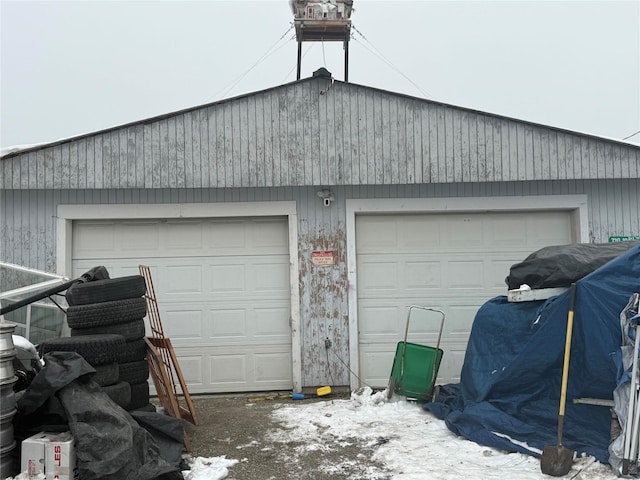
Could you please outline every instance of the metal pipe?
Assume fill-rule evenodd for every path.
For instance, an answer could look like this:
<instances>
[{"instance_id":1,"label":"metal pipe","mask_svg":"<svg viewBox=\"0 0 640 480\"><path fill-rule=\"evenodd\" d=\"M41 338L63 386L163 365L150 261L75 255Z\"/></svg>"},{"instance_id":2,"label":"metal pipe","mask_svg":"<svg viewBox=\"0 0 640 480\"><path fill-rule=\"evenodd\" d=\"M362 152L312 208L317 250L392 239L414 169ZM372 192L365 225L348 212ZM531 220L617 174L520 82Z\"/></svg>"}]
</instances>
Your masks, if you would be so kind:
<instances>
[{"instance_id":1,"label":"metal pipe","mask_svg":"<svg viewBox=\"0 0 640 480\"><path fill-rule=\"evenodd\" d=\"M344 61L345 81L346 82L348 82L348 73L349 53L349 41L347 38L344 43L345 56Z\"/></svg>"},{"instance_id":2,"label":"metal pipe","mask_svg":"<svg viewBox=\"0 0 640 480\"><path fill-rule=\"evenodd\" d=\"M3 308L0 308L0 316L13 311L24 306L65 290L74 284L80 282L84 283L89 281L109 278L106 268L102 266L97 266L86 272L78 278L47 289L31 296L25 298Z\"/></svg>"},{"instance_id":3,"label":"metal pipe","mask_svg":"<svg viewBox=\"0 0 640 480\"><path fill-rule=\"evenodd\" d=\"M45 290L37 294L25 298L3 308L0 308L0 316L11 312L29 304L48 297L52 295L60 292L65 290L74 284L80 281L80 279L76 279L70 281Z\"/></svg>"}]
</instances>

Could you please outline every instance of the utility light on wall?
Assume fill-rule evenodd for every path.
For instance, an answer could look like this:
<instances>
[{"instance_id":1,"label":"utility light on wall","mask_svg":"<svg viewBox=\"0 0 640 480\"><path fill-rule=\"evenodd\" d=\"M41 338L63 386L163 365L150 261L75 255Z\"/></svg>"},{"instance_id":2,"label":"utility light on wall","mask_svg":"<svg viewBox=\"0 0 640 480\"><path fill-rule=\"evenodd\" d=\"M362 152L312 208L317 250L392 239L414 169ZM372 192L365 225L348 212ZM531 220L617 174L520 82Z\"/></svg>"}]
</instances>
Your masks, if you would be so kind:
<instances>
[{"instance_id":1,"label":"utility light on wall","mask_svg":"<svg viewBox=\"0 0 640 480\"><path fill-rule=\"evenodd\" d=\"M334 198L332 192L328 189L324 189L317 192L318 197L322 198L324 206L330 206L332 201L334 201Z\"/></svg>"}]
</instances>

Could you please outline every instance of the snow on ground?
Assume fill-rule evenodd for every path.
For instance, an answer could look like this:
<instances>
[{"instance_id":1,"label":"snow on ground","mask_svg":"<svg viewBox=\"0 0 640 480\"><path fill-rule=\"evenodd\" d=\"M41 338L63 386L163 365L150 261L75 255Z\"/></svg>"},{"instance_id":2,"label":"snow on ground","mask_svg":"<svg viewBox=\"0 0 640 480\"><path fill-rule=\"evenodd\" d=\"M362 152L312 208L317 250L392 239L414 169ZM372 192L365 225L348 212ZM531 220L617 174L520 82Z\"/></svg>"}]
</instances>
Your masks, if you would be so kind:
<instances>
[{"instance_id":1,"label":"snow on ground","mask_svg":"<svg viewBox=\"0 0 640 480\"><path fill-rule=\"evenodd\" d=\"M386 392L373 393L368 387L352 394L350 400L332 400L284 405L273 411L274 419L281 424L282 428L272 430L268 435L269 442L300 443L296 453L301 457L311 451L326 451L340 445L360 444L372 451L372 456L366 455L348 461L363 464L361 479L392 478L398 480L422 480L426 478L441 480L477 479L482 480L531 480L552 478L541 473L539 458L517 453L509 453L480 445L457 436L447 429L444 422L422 409L420 405L395 396L390 401L386 401ZM578 480L612 480L617 478L608 465L600 464L592 456L576 459L571 470L564 478ZM218 480L226 477L207 474L206 468L195 465L189 480ZM332 465L328 461L321 469L326 474L339 473L351 465ZM381 466L371 465L370 460ZM296 462L295 457L286 460Z\"/></svg>"},{"instance_id":2,"label":"snow on ground","mask_svg":"<svg viewBox=\"0 0 640 480\"><path fill-rule=\"evenodd\" d=\"M322 449L325 444L324 438L329 437L349 442L355 438L377 447L372 459L386 466L379 476L390 475L393 479L414 480L429 478L443 480L466 478L488 480L519 480L550 479L540 471L540 459L519 453L509 453L480 445L457 436L448 430L444 422L422 409L420 405L395 396L390 401L386 402L386 391L373 394L370 388L365 388L357 393L352 393L350 400L341 400L282 407L274 412L275 417L283 424L283 429L271 432L274 438L284 442L296 439L306 444L305 449ZM571 472L565 477L584 480L608 480L617 478L608 465L599 464L590 456L575 461Z\"/></svg>"},{"instance_id":3,"label":"snow on ground","mask_svg":"<svg viewBox=\"0 0 640 480\"><path fill-rule=\"evenodd\" d=\"M353 464L361 464L361 478L368 480L391 478L395 480L457 480L462 479L485 480L531 480L552 478L541 473L539 458L517 453L509 453L477 444L457 436L447 429L444 422L422 409L420 405L396 396L386 401L386 391L374 393L367 387L351 394L351 400L330 400L308 403L285 404L273 411L274 420L281 424L281 428L271 430L267 435L269 443L295 443L300 445L295 451L299 458L312 451L325 451L352 444L361 445L367 453L346 461L351 465L332 464L329 459L320 469L327 474L353 471ZM185 480L223 480L238 460L217 457L205 458L189 459L191 470L183 472ZM600 464L592 457L584 457L576 460L571 471L562 478L577 480L612 480L617 478L608 465ZM297 461L294 455L288 462Z\"/></svg>"},{"instance_id":4,"label":"snow on ground","mask_svg":"<svg viewBox=\"0 0 640 480\"><path fill-rule=\"evenodd\" d=\"M202 457L198 457L194 459L190 459L189 464L191 469L182 473L185 480L221 480L227 477L228 473L228 468L238 463L238 460L228 459L224 457L212 457L206 458Z\"/></svg>"}]
</instances>

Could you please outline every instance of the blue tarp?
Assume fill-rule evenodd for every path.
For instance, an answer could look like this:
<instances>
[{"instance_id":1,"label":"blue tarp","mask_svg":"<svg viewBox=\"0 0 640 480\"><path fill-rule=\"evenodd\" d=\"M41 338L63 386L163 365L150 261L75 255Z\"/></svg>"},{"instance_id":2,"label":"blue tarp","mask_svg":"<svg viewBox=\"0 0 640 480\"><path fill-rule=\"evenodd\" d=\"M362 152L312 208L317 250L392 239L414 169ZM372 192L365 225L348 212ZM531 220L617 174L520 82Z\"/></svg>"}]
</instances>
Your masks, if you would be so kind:
<instances>
[{"instance_id":1,"label":"blue tarp","mask_svg":"<svg viewBox=\"0 0 640 480\"><path fill-rule=\"evenodd\" d=\"M538 456L545 445L557 445L557 425L569 301L569 291L545 301L509 303L504 296L495 297L481 307L475 317L463 365L460 384L444 385L436 402L425 404L425 408L444 420L450 430L478 443L510 451L517 451ZM610 442L611 414L609 407L572 403L579 398L612 399L620 363L621 328L619 318L631 295L640 290L640 247L634 247L577 282L576 298L564 427L563 444L567 448L596 457L598 461L607 462L609 457L607 449Z\"/></svg>"}]
</instances>

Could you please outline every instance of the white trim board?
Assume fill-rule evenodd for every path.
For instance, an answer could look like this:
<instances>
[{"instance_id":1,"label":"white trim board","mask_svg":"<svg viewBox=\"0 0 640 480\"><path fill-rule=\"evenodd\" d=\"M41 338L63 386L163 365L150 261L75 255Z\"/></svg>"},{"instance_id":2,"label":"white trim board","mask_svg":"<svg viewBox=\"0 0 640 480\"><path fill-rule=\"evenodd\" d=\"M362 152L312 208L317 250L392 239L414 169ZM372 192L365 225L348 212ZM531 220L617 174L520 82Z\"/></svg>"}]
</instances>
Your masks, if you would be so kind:
<instances>
[{"instance_id":1,"label":"white trim board","mask_svg":"<svg viewBox=\"0 0 640 480\"><path fill-rule=\"evenodd\" d=\"M275 202L253 202L190 204L134 204L102 205L59 205L57 225L57 271L70 276L72 271L72 226L74 220L147 219L198 218L251 217L270 216L286 216L288 221L290 276L290 302L292 342L292 378L294 391L302 391L301 336L299 290L298 242L296 201L277 201Z\"/></svg>"},{"instance_id":2,"label":"white trim board","mask_svg":"<svg viewBox=\"0 0 640 480\"><path fill-rule=\"evenodd\" d=\"M353 390L359 386L358 376L360 372L358 342L358 322L356 254L355 221L356 214L395 213L416 213L507 212L548 211L559 210L572 212L571 219L575 240L579 243L589 243L587 195L551 195L547 196L471 197L433 198L381 199L346 199L346 241L349 318L349 343L351 374L350 386Z\"/></svg>"}]
</instances>

